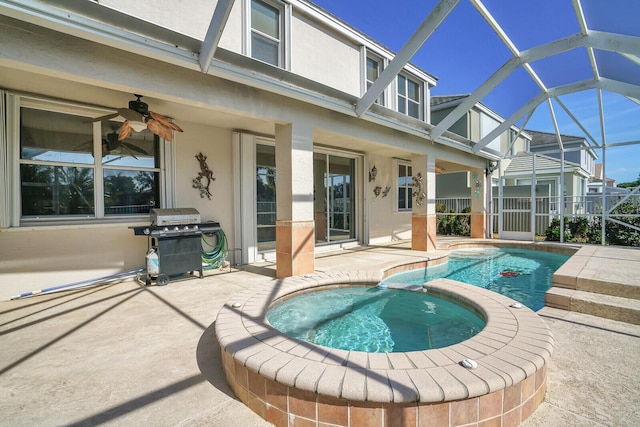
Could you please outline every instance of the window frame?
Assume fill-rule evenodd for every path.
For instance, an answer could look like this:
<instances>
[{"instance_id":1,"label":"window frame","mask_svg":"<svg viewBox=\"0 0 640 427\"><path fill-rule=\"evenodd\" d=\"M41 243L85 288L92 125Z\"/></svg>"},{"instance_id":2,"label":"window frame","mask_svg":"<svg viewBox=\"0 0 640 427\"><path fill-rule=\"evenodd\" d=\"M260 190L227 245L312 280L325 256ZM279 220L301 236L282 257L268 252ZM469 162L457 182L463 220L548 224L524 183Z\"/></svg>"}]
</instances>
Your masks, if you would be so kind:
<instances>
[{"instance_id":1,"label":"window frame","mask_svg":"<svg viewBox=\"0 0 640 427\"><path fill-rule=\"evenodd\" d=\"M244 14L245 33L244 51L245 55L262 63L289 70L290 68L289 54L290 50L290 16L291 12L289 4L276 0L247 0L243 3L245 11ZM273 64L253 56L253 49L252 42L254 33L263 38L270 40L276 40L271 36L255 30L252 25L252 14L254 2L263 4L274 9L278 10L279 14L278 31L279 29L278 50L278 64Z\"/></svg>"},{"instance_id":2,"label":"window frame","mask_svg":"<svg viewBox=\"0 0 640 427\"><path fill-rule=\"evenodd\" d=\"M400 72L396 78L395 90L396 94L396 110L400 113L424 122L426 116L425 111L425 82L418 78L406 72ZM408 96L409 90L409 81L418 87L419 102L416 102ZM412 102L417 105L418 111L418 117L409 114L409 103ZM406 92L402 95L399 90L400 82L400 78L405 80L404 90ZM401 111L401 105L400 98L403 98L404 112Z\"/></svg>"},{"instance_id":3,"label":"window frame","mask_svg":"<svg viewBox=\"0 0 640 427\"><path fill-rule=\"evenodd\" d=\"M373 61L377 63L378 67L377 68L378 74L377 78L380 78L380 76L384 70L387 64L384 58L369 51L365 47L365 52L363 66L363 95L368 91L375 81L376 80L370 81L368 77L369 66L368 68L369 61ZM387 89L384 89L378 97L374 102L379 105L386 106L387 102L387 94L386 96Z\"/></svg>"},{"instance_id":4,"label":"window frame","mask_svg":"<svg viewBox=\"0 0 640 427\"><path fill-rule=\"evenodd\" d=\"M395 168L396 197L395 210L400 213L405 212L411 212L413 207L412 197L413 183L413 179L412 162L404 160L398 159L394 162L396 163ZM402 186L400 182L400 168L402 167L406 168L404 176L407 182ZM405 206L400 208L400 198L401 192L405 192Z\"/></svg>"},{"instance_id":5,"label":"window frame","mask_svg":"<svg viewBox=\"0 0 640 427\"><path fill-rule=\"evenodd\" d=\"M173 148L168 142L154 135L157 144L156 167L132 166L119 164L111 166L103 164L103 155L94 155L91 163L72 163L64 161L47 161L22 158L21 147L21 120L22 108L52 112L84 118L92 123L93 148L92 153L102 153L102 121L93 122L94 118L114 112L113 111L67 102L55 101L44 98L19 95L10 95L10 105L9 112L13 118L9 123L9 139L14 167L11 173L12 185L7 189L12 193L13 207L11 211L11 226L70 224L86 224L136 221L142 218L148 218L149 213L106 214L104 199L105 170L145 171L158 174L158 187L156 191L160 199L155 205L161 207L170 205L173 200L174 187L167 184L168 177L173 175ZM22 215L22 187L21 166L26 164L83 168L90 168L93 174L93 214L53 215Z\"/></svg>"}]
</instances>

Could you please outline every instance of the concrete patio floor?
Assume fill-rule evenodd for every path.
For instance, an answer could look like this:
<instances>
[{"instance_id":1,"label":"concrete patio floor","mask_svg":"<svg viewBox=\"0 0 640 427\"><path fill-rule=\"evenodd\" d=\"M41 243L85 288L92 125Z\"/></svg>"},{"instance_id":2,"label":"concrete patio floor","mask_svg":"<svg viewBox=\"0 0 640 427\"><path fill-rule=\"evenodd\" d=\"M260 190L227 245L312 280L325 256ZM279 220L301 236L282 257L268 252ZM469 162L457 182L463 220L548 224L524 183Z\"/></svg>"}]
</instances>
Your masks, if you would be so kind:
<instances>
[{"instance_id":1,"label":"concrete patio floor","mask_svg":"<svg viewBox=\"0 0 640 427\"><path fill-rule=\"evenodd\" d=\"M214 322L219 308L236 293L272 279L275 266L271 263L262 263L239 270L208 271L203 279L174 280L166 286L144 286L133 280L0 303L0 425L13 426L105 425L202 426L270 426L235 398L222 375L219 346L215 339ZM640 389L640 326L545 307L538 312L549 325L554 335L555 349L549 368L549 384L545 401L523 426L640 426L640 407L637 403ZM424 255L407 249L405 244L318 253L315 270L360 270L380 267L394 260ZM597 265L600 273L607 270L607 264Z\"/></svg>"}]
</instances>

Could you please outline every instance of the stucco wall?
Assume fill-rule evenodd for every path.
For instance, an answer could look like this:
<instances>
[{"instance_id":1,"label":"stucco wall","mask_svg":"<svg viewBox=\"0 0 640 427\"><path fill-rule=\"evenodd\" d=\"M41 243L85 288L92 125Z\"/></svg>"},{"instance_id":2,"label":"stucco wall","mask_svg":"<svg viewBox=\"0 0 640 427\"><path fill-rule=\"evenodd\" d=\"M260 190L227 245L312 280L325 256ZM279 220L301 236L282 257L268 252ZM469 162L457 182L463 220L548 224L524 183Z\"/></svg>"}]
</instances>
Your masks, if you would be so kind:
<instances>
[{"instance_id":1,"label":"stucco wall","mask_svg":"<svg viewBox=\"0 0 640 427\"><path fill-rule=\"evenodd\" d=\"M128 226L135 224L129 224L57 226L49 227L30 227L0 230L0 299L8 299L15 295L44 288L59 286L134 270L143 266L148 242L145 238L135 236Z\"/></svg>"},{"instance_id":2,"label":"stucco wall","mask_svg":"<svg viewBox=\"0 0 640 427\"><path fill-rule=\"evenodd\" d=\"M141 236L135 236L130 226L148 224L148 218L143 220L114 224L95 224L25 227L0 230L0 299L6 299L25 292L99 278L144 267L147 248L147 239ZM214 127L180 122L184 132L176 140L176 207L194 207L200 212L202 221L214 220L219 222L229 241L233 239L233 209L231 143L231 131ZM200 197L198 190L192 187L192 181L200 170L199 164L194 156L200 152L208 156L207 163L215 178L210 187L212 200Z\"/></svg>"},{"instance_id":3,"label":"stucco wall","mask_svg":"<svg viewBox=\"0 0 640 427\"><path fill-rule=\"evenodd\" d=\"M369 215L369 229L370 243L374 244L387 242L391 241L411 238L411 212L397 212L397 176L396 162L393 158L381 156L370 156L369 161L371 168L375 164L377 171L376 182L369 182L367 179L364 185L365 197L368 201ZM381 193L377 198L374 193L375 186L380 186L383 190L388 186L392 187L385 198Z\"/></svg>"},{"instance_id":4,"label":"stucco wall","mask_svg":"<svg viewBox=\"0 0 640 427\"><path fill-rule=\"evenodd\" d=\"M329 32L324 30L317 24L303 16L295 15L292 18L292 33L296 37L292 37L291 50L291 71L302 76L356 96L360 95L360 82L361 78L360 63L360 52L358 47L339 38Z\"/></svg>"},{"instance_id":5,"label":"stucco wall","mask_svg":"<svg viewBox=\"0 0 640 427\"><path fill-rule=\"evenodd\" d=\"M290 59L292 72L356 96L360 95L361 68L359 47L340 36L329 31L320 24L299 13L294 9L292 14L290 39L291 43ZM153 23L200 40L204 39L216 5L216 1L200 0L189 1L157 0L151 2L147 0L130 1L126 0L103 0L100 4ZM237 53L243 53L242 0L235 1L221 37L219 46Z\"/></svg>"},{"instance_id":6,"label":"stucco wall","mask_svg":"<svg viewBox=\"0 0 640 427\"><path fill-rule=\"evenodd\" d=\"M111 8L189 36L203 40L214 12L217 1L207 0L138 0L134 1L128 0L99 0L101 5ZM236 1L234 7L239 9L241 1Z\"/></svg>"},{"instance_id":7,"label":"stucco wall","mask_svg":"<svg viewBox=\"0 0 640 427\"><path fill-rule=\"evenodd\" d=\"M176 207L190 207L195 208L200 212L202 221L218 221L228 238L233 238L233 188L233 179L231 142L232 134L231 130L190 123L185 123L183 127L184 133L176 143L176 203ZM193 180L200 171L200 166L195 157L199 152L207 157L207 164L212 172L215 179L210 185L209 189L212 194L211 199L201 198L199 190L193 188Z\"/></svg>"}]
</instances>

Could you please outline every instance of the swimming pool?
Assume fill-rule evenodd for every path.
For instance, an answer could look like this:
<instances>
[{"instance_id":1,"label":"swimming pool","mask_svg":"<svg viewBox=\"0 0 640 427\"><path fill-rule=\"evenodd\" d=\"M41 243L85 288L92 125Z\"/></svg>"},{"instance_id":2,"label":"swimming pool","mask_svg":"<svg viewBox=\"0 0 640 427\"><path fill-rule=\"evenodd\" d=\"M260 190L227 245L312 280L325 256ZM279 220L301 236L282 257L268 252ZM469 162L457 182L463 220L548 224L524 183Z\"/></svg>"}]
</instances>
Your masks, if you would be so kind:
<instances>
[{"instance_id":1,"label":"swimming pool","mask_svg":"<svg viewBox=\"0 0 640 427\"><path fill-rule=\"evenodd\" d=\"M418 351L449 346L463 341L473 336L485 327L486 322L474 311L462 304L422 292L403 290L374 287L349 286L301 294L277 303L267 312L267 319L275 328L291 337L315 344L338 349L379 353Z\"/></svg>"},{"instance_id":2,"label":"swimming pool","mask_svg":"<svg viewBox=\"0 0 640 427\"><path fill-rule=\"evenodd\" d=\"M385 263L372 263L367 269L322 272L278 280L267 279L255 287L233 297L219 312L215 324L216 336L220 344L223 369L228 383L238 398L263 418L279 426L288 426L291 419L315 425L350 426L355 419L395 420L404 420L403 425L415 425L418 418L430 425L453 425L450 414L466 414L465 424L491 424L495 422L516 425L529 417L544 400L548 362L555 346L547 324L527 307L514 307L512 299L480 287L449 279L435 279L424 285L389 284L388 288L410 288L465 304L486 318L486 326L478 333L465 341L441 348L418 351L382 353L341 350L298 340L275 329L266 318L268 310L280 301L323 289L345 287L372 287L396 273L434 266L447 260L450 252L445 250L425 256L416 256L412 253ZM481 256L479 249L465 253L469 258ZM542 250L557 250L555 246L537 245ZM478 363L476 368L465 366L467 359Z\"/></svg>"},{"instance_id":3,"label":"swimming pool","mask_svg":"<svg viewBox=\"0 0 640 427\"><path fill-rule=\"evenodd\" d=\"M550 289L554 272L569 259L569 255L543 251L502 248L470 248L451 251L448 262L440 265L413 270L392 275L386 278L383 282L392 285L396 284L405 285L421 285L425 282L439 278L447 278L481 287L499 293L515 300L536 311L544 307L544 298L546 291Z\"/></svg>"}]
</instances>

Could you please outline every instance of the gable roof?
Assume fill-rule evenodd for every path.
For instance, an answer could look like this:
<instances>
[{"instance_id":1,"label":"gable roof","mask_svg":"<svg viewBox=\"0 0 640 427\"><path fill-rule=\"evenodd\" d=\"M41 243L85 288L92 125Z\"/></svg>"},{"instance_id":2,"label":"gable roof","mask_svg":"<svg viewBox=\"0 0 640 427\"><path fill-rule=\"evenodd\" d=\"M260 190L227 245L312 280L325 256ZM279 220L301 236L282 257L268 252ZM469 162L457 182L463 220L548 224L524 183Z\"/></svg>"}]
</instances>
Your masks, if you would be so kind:
<instances>
[{"instance_id":1,"label":"gable roof","mask_svg":"<svg viewBox=\"0 0 640 427\"><path fill-rule=\"evenodd\" d=\"M505 177L509 175L531 175L531 171L534 170L533 157L530 153L525 154L519 154L513 157L504 173ZM544 155L537 154L535 162L535 171L537 175L551 173L558 174L561 169L561 162L559 159ZM565 160L565 172L570 172L575 169L582 170L579 164Z\"/></svg>"},{"instance_id":2,"label":"gable roof","mask_svg":"<svg viewBox=\"0 0 640 427\"><path fill-rule=\"evenodd\" d=\"M436 96L431 96L430 101L430 106L438 106L444 104L450 103L454 103L454 101L458 101L470 96L470 94L457 94L459 95Z\"/></svg>"},{"instance_id":3,"label":"gable roof","mask_svg":"<svg viewBox=\"0 0 640 427\"><path fill-rule=\"evenodd\" d=\"M532 136L531 143L532 146L536 146L552 144L557 145L558 142L556 133L545 132L528 129L526 131ZM572 142L579 142L581 141L586 143L585 138L577 136L575 136L560 134L561 139L563 143Z\"/></svg>"}]
</instances>

